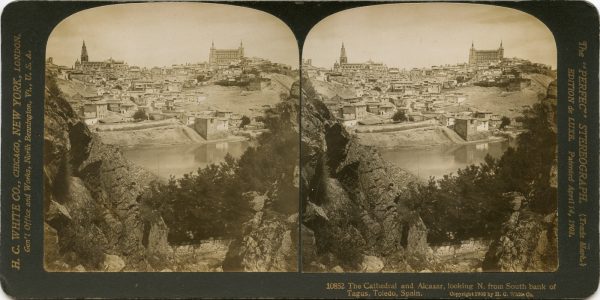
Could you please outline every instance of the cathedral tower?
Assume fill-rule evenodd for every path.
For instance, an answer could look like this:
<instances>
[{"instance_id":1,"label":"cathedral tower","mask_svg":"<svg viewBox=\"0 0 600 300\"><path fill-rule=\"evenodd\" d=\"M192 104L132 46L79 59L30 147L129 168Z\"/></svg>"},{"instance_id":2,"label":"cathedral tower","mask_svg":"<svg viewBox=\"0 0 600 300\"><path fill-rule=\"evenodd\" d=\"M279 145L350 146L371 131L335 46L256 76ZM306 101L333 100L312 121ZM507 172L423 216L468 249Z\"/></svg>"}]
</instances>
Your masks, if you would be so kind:
<instances>
[{"instance_id":1,"label":"cathedral tower","mask_svg":"<svg viewBox=\"0 0 600 300\"><path fill-rule=\"evenodd\" d=\"M476 51L474 47L474 42L472 42L472 45L469 52L469 64L474 64L475 62L475 51Z\"/></svg>"},{"instance_id":2,"label":"cathedral tower","mask_svg":"<svg viewBox=\"0 0 600 300\"><path fill-rule=\"evenodd\" d=\"M346 54L346 51L343 43L342 43L340 56L339 63L342 64L346 64L348 62Z\"/></svg>"},{"instance_id":3,"label":"cathedral tower","mask_svg":"<svg viewBox=\"0 0 600 300\"><path fill-rule=\"evenodd\" d=\"M88 62L88 56L86 47L85 42L84 40L83 43L81 51L81 62Z\"/></svg>"}]
</instances>

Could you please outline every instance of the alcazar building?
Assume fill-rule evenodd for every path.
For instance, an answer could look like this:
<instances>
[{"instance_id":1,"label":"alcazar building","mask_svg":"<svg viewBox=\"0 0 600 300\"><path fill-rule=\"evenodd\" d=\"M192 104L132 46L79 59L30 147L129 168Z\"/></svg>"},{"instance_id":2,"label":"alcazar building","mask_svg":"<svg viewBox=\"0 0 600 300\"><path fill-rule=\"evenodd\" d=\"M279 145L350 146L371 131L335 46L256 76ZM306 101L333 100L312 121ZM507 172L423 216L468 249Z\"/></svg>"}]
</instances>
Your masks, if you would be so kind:
<instances>
[{"instance_id":1,"label":"alcazar building","mask_svg":"<svg viewBox=\"0 0 600 300\"><path fill-rule=\"evenodd\" d=\"M473 43L470 49L469 56L469 64L473 65L482 64L498 63L502 61L504 57L504 50L501 41L499 48L494 50L476 50Z\"/></svg>"},{"instance_id":2,"label":"alcazar building","mask_svg":"<svg viewBox=\"0 0 600 300\"><path fill-rule=\"evenodd\" d=\"M240 42L240 46L236 49L216 49L213 42L210 49L209 56L209 63L211 67L223 67L228 66L231 64L239 63L244 57L244 48L242 42Z\"/></svg>"}]
</instances>

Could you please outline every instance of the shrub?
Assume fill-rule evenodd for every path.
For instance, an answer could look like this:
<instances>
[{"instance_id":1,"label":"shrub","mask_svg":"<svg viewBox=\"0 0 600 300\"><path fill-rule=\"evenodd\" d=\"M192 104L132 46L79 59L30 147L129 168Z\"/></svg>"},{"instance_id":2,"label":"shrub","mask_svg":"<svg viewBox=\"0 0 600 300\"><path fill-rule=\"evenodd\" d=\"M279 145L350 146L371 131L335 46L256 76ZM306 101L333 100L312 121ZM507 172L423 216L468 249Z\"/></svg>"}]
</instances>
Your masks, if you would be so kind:
<instances>
[{"instance_id":1,"label":"shrub","mask_svg":"<svg viewBox=\"0 0 600 300\"><path fill-rule=\"evenodd\" d=\"M408 119L404 111L400 110L401 111L397 111L392 117L393 120L397 122L404 122L408 121Z\"/></svg>"},{"instance_id":2,"label":"shrub","mask_svg":"<svg viewBox=\"0 0 600 300\"><path fill-rule=\"evenodd\" d=\"M133 119L137 121L146 120L148 119L148 115L146 114L144 110L140 109L133 114Z\"/></svg>"},{"instance_id":3,"label":"shrub","mask_svg":"<svg viewBox=\"0 0 600 300\"><path fill-rule=\"evenodd\" d=\"M408 195L403 195L409 207L419 212L429 231L428 241L435 244L471 238L491 238L499 233L502 224L511 214L510 199L502 195L511 192L518 192L528 198L529 208L534 211L542 213L549 213L557 208L556 189L550 186L550 171L555 158L556 134L552 132L549 115L551 111L540 104L536 104L521 118L524 128L528 130L518 137L518 148L509 147L500 159L496 160L489 156L485 157L485 162L478 166L472 165L458 171L456 175L447 175L437 180L431 178L427 184L414 184L410 186Z\"/></svg>"},{"instance_id":4,"label":"shrub","mask_svg":"<svg viewBox=\"0 0 600 300\"><path fill-rule=\"evenodd\" d=\"M510 125L511 123L510 119L508 117L504 116L501 119L501 123L499 127L500 129L504 129L505 127Z\"/></svg>"},{"instance_id":5,"label":"shrub","mask_svg":"<svg viewBox=\"0 0 600 300\"><path fill-rule=\"evenodd\" d=\"M269 110L262 119L269 130L261 135L256 146L248 148L238 161L227 154L222 164L213 164L177 179L172 178L165 184L153 183L151 195L145 200L145 206L159 211L170 230L169 235L170 242L182 244L213 237L234 237L241 234L242 224L253 214L248 200L243 194L250 191L255 191L261 194L267 194L271 197L272 209L287 214L298 211L298 188L294 186L294 170L299 157L298 134L295 130L291 118L295 117L293 104L289 102L282 102L274 109Z\"/></svg>"},{"instance_id":6,"label":"shrub","mask_svg":"<svg viewBox=\"0 0 600 300\"><path fill-rule=\"evenodd\" d=\"M250 118L244 115L243 117L242 115L240 126L239 124L239 128L244 128L244 126L245 126L251 123L251 122Z\"/></svg>"}]
</instances>

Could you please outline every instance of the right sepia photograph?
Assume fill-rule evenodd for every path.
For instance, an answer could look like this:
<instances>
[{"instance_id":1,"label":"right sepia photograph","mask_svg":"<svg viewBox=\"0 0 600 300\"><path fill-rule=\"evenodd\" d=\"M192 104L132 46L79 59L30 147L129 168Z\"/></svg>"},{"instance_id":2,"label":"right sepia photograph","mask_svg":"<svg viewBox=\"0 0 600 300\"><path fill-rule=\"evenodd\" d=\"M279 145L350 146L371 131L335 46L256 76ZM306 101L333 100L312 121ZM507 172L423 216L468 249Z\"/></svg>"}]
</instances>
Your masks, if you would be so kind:
<instances>
[{"instance_id":1,"label":"right sepia photograph","mask_svg":"<svg viewBox=\"0 0 600 300\"><path fill-rule=\"evenodd\" d=\"M301 168L301 234L303 272L395 272L399 273L460 272L555 272L558 266L557 229L557 52L553 34L539 19L518 10L490 5L447 3L373 5L341 11L322 20L308 33L302 55Z\"/></svg>"}]
</instances>

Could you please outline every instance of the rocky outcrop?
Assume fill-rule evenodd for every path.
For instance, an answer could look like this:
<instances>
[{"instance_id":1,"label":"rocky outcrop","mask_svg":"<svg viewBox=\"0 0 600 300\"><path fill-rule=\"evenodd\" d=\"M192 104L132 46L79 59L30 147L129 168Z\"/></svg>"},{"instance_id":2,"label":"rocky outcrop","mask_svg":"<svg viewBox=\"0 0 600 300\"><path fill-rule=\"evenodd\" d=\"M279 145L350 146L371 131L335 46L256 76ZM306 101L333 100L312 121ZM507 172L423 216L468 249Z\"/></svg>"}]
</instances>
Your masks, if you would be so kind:
<instances>
[{"instance_id":1,"label":"rocky outcrop","mask_svg":"<svg viewBox=\"0 0 600 300\"><path fill-rule=\"evenodd\" d=\"M301 182L304 192L302 196L303 224L314 237L315 250L303 254L304 269L310 271L329 271L338 266L347 271L378 271L382 269L369 258L366 264L364 257L382 257L403 250L409 246L420 251L422 240L415 230L422 230L421 236L426 236L426 229L419 217L406 208L399 195L405 192L407 183L418 180L415 176L384 161L375 148L362 145L335 120L312 88L309 81L305 79L303 91L304 95L302 109L302 172ZM312 237L305 243L312 244ZM410 227L413 233L409 234Z\"/></svg>"},{"instance_id":2,"label":"rocky outcrop","mask_svg":"<svg viewBox=\"0 0 600 300\"><path fill-rule=\"evenodd\" d=\"M360 272L372 273L376 272L380 272L384 267L384 263L382 260L375 256L363 256L363 260L362 260Z\"/></svg>"},{"instance_id":3,"label":"rocky outcrop","mask_svg":"<svg viewBox=\"0 0 600 300\"><path fill-rule=\"evenodd\" d=\"M293 166L282 171L280 176L270 184L268 191L262 194L254 191L243 194L253 211L252 217L242 225L241 235L233 240L223 263L223 271L250 272L294 272L298 270L298 195L300 169L298 165L289 165ZM270 129L273 139L260 142L277 146L279 150L282 146L293 155L297 146L297 137L299 133L298 115L300 86L298 80L291 85L289 98L277 104L274 110L266 114L267 124L271 124ZM285 136L292 137L288 141L281 143Z\"/></svg>"},{"instance_id":4,"label":"rocky outcrop","mask_svg":"<svg viewBox=\"0 0 600 300\"><path fill-rule=\"evenodd\" d=\"M528 206L527 197L514 193L512 202L514 211L508 220L503 224L500 237L492 242L483 262L483 271L533 272L551 272L556 270L558 266L558 237L557 226L558 220L556 208L556 203L552 203L554 210L549 213L541 213L532 211ZM552 132L557 134L557 84L555 80L548 86L546 97L541 100L542 109L544 109L548 118L548 123ZM556 190L558 181L557 150L555 148L555 156L548 174L548 188Z\"/></svg>"},{"instance_id":5,"label":"rocky outcrop","mask_svg":"<svg viewBox=\"0 0 600 300\"><path fill-rule=\"evenodd\" d=\"M51 77L47 77L45 102L44 163L44 186L45 222L52 229L45 232L56 232L57 240L56 247L62 261L72 268L80 265L88 270L134 270L141 271L153 268L146 259L146 247L142 242L155 221L145 220L140 213L141 195L155 176L131 163L122 156L118 148L103 144L96 134L92 133L62 96ZM46 267L52 269L53 261L46 260ZM155 230L152 234L153 238L163 234ZM123 268L118 260L115 256L123 261Z\"/></svg>"},{"instance_id":6,"label":"rocky outcrop","mask_svg":"<svg viewBox=\"0 0 600 300\"><path fill-rule=\"evenodd\" d=\"M256 192L250 192L245 194L254 212L253 217L242 225L241 235L232 242L222 265L223 271L244 272L293 272L298 270L298 213L286 214L275 209L273 201L275 197L274 193L260 194Z\"/></svg>"},{"instance_id":7,"label":"rocky outcrop","mask_svg":"<svg viewBox=\"0 0 600 300\"><path fill-rule=\"evenodd\" d=\"M118 272L122 270L125 266L125 262L119 256L115 255L105 255L105 258L103 263L103 267L102 271L109 272Z\"/></svg>"},{"instance_id":8,"label":"rocky outcrop","mask_svg":"<svg viewBox=\"0 0 600 300\"><path fill-rule=\"evenodd\" d=\"M513 212L509 220L503 225L503 233L500 238L491 244L483 263L483 271L489 271L522 272L552 272L556 270L558 265L557 252L557 214L555 213L544 216L527 210Z\"/></svg>"},{"instance_id":9,"label":"rocky outcrop","mask_svg":"<svg viewBox=\"0 0 600 300\"><path fill-rule=\"evenodd\" d=\"M284 272L297 271L297 248L298 238L297 215L290 218L286 219L284 215L276 213L270 210L258 211L251 220L245 223L243 236L232 243L223 264L223 271L252 272Z\"/></svg>"}]
</instances>

